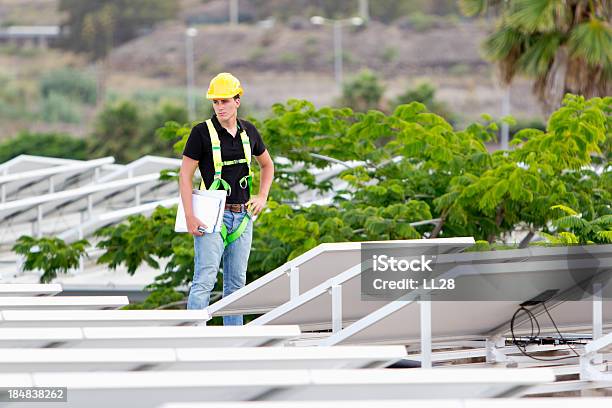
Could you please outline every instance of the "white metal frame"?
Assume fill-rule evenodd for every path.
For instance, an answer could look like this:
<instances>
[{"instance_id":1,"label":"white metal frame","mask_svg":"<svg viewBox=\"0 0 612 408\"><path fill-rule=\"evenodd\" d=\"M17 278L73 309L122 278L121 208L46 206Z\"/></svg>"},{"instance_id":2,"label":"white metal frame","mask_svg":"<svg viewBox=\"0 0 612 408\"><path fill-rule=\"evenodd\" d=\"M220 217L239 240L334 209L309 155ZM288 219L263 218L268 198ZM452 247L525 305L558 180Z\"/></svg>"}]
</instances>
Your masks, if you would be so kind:
<instances>
[{"instance_id":1,"label":"white metal frame","mask_svg":"<svg viewBox=\"0 0 612 408\"><path fill-rule=\"evenodd\" d=\"M271 304L265 307L261 307L245 309L232 309L232 304L254 294L259 289L284 276L288 276L290 282L287 293L288 300L293 301L307 290L299 287L300 264L301 265L325 253L340 251L359 251L362 244L372 244L376 243L395 244L455 244L468 246L476 242L470 237L459 237L457 238L424 239L410 240L378 241L359 242L327 243L321 244L270 272L239 290L209 306L208 310L211 316L218 316L239 313L248 313L255 314L268 312L281 304ZM334 277L344 271L331 271L330 278Z\"/></svg>"}]
</instances>

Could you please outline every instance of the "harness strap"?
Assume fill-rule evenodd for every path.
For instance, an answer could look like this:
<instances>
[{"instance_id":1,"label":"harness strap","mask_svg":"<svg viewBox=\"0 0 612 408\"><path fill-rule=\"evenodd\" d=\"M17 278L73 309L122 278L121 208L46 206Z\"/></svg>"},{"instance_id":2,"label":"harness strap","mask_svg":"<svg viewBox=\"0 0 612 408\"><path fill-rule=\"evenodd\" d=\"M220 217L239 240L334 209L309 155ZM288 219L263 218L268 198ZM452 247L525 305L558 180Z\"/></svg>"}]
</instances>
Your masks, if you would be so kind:
<instances>
[{"instance_id":1,"label":"harness strap","mask_svg":"<svg viewBox=\"0 0 612 408\"><path fill-rule=\"evenodd\" d=\"M246 229L248 225L249 220L251 220L251 213L247 212L236 230L228 234L227 229L224 223L221 230L221 236L224 243L224 247L226 247L238 239L241 235Z\"/></svg>"},{"instance_id":2,"label":"harness strap","mask_svg":"<svg viewBox=\"0 0 612 408\"><path fill-rule=\"evenodd\" d=\"M209 190L216 190L220 187L227 191L227 196L231 195L231 187L221 176L223 166L246 163L248 167L248 174L240 179L239 184L242 189L249 188L249 192L252 196L252 177L251 162L252 156L249 137L244 129L240 133L245 158L236 160L222 161L220 140L217 132L211 119L206 121L210 137L212 149L214 170L214 178ZM236 230L228 234L227 227L223 224L220 232L225 247L237 240L246 229L251 218L251 213L247 212ZM207 190L203 179L200 185L200 190Z\"/></svg>"}]
</instances>

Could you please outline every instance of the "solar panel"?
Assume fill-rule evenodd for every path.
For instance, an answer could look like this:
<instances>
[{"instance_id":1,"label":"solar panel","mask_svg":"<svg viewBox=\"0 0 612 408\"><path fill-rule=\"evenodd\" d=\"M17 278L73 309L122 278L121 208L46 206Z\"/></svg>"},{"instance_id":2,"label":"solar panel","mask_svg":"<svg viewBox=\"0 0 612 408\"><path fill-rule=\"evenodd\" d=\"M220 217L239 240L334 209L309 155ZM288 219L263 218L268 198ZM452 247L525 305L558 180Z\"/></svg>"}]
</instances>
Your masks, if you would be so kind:
<instances>
[{"instance_id":1,"label":"solar panel","mask_svg":"<svg viewBox=\"0 0 612 408\"><path fill-rule=\"evenodd\" d=\"M567 273L567 262L562 260L550 260L511 262L509 257L504 259L500 258L494 263L473 263L468 266L458 265L454 271L468 273L463 284L457 283L457 287L470 287L471 280L486 275L492 291L497 290L501 300L493 301L431 301L432 337L440 341L452 339L475 338L483 338L498 334L508 333L510 319L522 302L533 298L542 293L544 288L558 290L561 296L576 289L577 283L572 275ZM323 345L365 343L393 343L398 342L404 344L415 342L420 338L420 311L414 295L407 295L404 301L392 301L317 344ZM550 305L549 311L560 307L555 314L556 324L565 327L575 326L578 330L590 326L592 303L587 298L583 301L563 302L554 298L546 303ZM519 300L503 300L503 290L521 275L528 275L532 285L520 287L524 298ZM612 257L599 257L600 265L604 267L612 265ZM549 256L565 257L568 251L559 251L552 247ZM452 254L459 259L465 256L486 258L487 254ZM542 319L542 328L550 330L553 324ZM595 249L599 251L610 251L612 246L608 245ZM529 321L522 317L519 321L518 330ZM541 306L536 306L536 313L540 315L544 313ZM589 263L575 262L576 269L583 263L588 270ZM612 323L612 314L609 314L605 323ZM513 253L511 258L520 259L520 253ZM539 251L540 256L546 251ZM281 323L285 319L277 319Z\"/></svg>"},{"instance_id":2,"label":"solar panel","mask_svg":"<svg viewBox=\"0 0 612 408\"><path fill-rule=\"evenodd\" d=\"M68 349L64 348L36 349L26 348L0 349L0 372L25 372L102 371L187 370L252 370L275 369L326 369L386 367L407 356L405 348L400 346L380 346L378 347L339 347L335 348L315 347L276 347L204 348L99 348Z\"/></svg>"},{"instance_id":3,"label":"solar panel","mask_svg":"<svg viewBox=\"0 0 612 408\"><path fill-rule=\"evenodd\" d=\"M608 408L610 404L610 398L587 398L566 397L564 398L519 398L474 399L454 400L419 400L415 399L397 400L388 400L338 401L333 400L323 401L254 401L201 403L171 403L165 404L159 408L296 408L405 408L409 407L428 408L554 408L587 406L591 408Z\"/></svg>"},{"instance_id":4,"label":"solar panel","mask_svg":"<svg viewBox=\"0 0 612 408\"><path fill-rule=\"evenodd\" d=\"M44 308L45 310L62 309L115 309L129 304L129 299L125 296L70 296L38 297L14 297L4 296L0 298L0 311L5 310L14 310L37 309Z\"/></svg>"},{"instance_id":5,"label":"solar panel","mask_svg":"<svg viewBox=\"0 0 612 408\"><path fill-rule=\"evenodd\" d=\"M31 296L52 296L62 291L62 286L58 284L0 284L0 297Z\"/></svg>"},{"instance_id":6,"label":"solar panel","mask_svg":"<svg viewBox=\"0 0 612 408\"><path fill-rule=\"evenodd\" d=\"M204 322L210 318L205 310L45 310L8 310L0 311L0 327L66 327L99 326L119 326L123 325L138 326L183 325L192 325Z\"/></svg>"},{"instance_id":7,"label":"solar panel","mask_svg":"<svg viewBox=\"0 0 612 408\"><path fill-rule=\"evenodd\" d=\"M282 345L289 340L300 336L299 326L264 326L248 328L241 326L210 326L118 327L58 327L46 328L42 327L10 328L3 328L0 324L0 348L42 347L67 348L109 348L118 347L123 348L168 347L183 348L190 347L194 348L211 347L251 347L274 346Z\"/></svg>"},{"instance_id":8,"label":"solar panel","mask_svg":"<svg viewBox=\"0 0 612 408\"><path fill-rule=\"evenodd\" d=\"M26 222L35 220L37 216L37 208L40 207L43 214L48 214L58 209L66 211L85 211L89 205L87 197L91 196L92 206L110 198L131 202L134 198L134 188L140 187L143 195L149 194L158 184L173 184L159 181L159 173L146 175L103 183L90 184L85 186L59 192L43 194L17 200L0 203L0 220L6 220L10 218L13 223ZM178 188L173 185L174 190Z\"/></svg>"},{"instance_id":9,"label":"solar panel","mask_svg":"<svg viewBox=\"0 0 612 408\"><path fill-rule=\"evenodd\" d=\"M106 407L111 406L149 407L168 402L268 400L359 400L375 398L380 400L434 398L484 398L510 396L534 385L555 380L552 370L543 368L524 370L503 369L409 370L362 369L328 370L271 370L203 371L129 372L86 372L58 373L0 374L0 383L9 383L13 386L68 387L68 401L64 406Z\"/></svg>"},{"instance_id":10,"label":"solar panel","mask_svg":"<svg viewBox=\"0 0 612 408\"><path fill-rule=\"evenodd\" d=\"M3 189L4 196L8 199L13 199L20 193L27 189L33 189L32 195L56 191L65 190L67 181L75 179L93 178L96 170L103 166L114 162L113 156L104 158L85 161L72 162L65 164L19 172L5 175L0 175L0 185Z\"/></svg>"},{"instance_id":11,"label":"solar panel","mask_svg":"<svg viewBox=\"0 0 612 408\"><path fill-rule=\"evenodd\" d=\"M69 242L80 239L80 237L88 236L101 227L114 223L136 214L147 214L153 212L158 206L169 207L178 204L178 195L177 197L156 201L141 205L94 215L93 218L80 224L57 235L57 237Z\"/></svg>"},{"instance_id":12,"label":"solar panel","mask_svg":"<svg viewBox=\"0 0 612 408\"><path fill-rule=\"evenodd\" d=\"M287 302L292 298L304 293L331 278L361 262L361 245L374 242L348 242L344 243L328 243L322 244L308 251L226 297L211 305L208 309L211 316L238 314L253 314L264 313ZM450 249L455 245L457 251L474 243L473 237L467 238L450 238L431 240L408 240L384 241L385 244L430 244L441 243Z\"/></svg>"}]
</instances>

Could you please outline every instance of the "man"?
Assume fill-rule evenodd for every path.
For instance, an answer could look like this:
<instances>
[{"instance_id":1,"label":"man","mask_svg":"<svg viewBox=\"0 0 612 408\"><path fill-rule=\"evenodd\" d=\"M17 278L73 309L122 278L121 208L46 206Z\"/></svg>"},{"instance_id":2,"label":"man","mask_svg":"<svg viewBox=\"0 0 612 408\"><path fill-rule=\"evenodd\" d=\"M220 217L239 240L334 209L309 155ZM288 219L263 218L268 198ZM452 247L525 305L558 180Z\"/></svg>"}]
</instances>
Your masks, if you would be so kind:
<instances>
[{"instance_id":1,"label":"man","mask_svg":"<svg viewBox=\"0 0 612 408\"><path fill-rule=\"evenodd\" d=\"M188 231L194 236L194 274L187 304L187 309L204 309L209 305L210 295L215 285L221 260L223 263L223 293L224 297L243 287L246 281L246 273L252 238L252 216L259 214L265 206L274 174L273 163L260 135L254 125L236 117L243 92L239 79L228 73L221 73L211 80L206 99L212 100L215 113L210 120L200 123L193 128L184 149L179 177L180 193L185 212ZM191 198L194 172L198 166L204 181L199 189L224 189L228 192L223 220L226 230L216 233L203 233L198 229L207 227L193 213ZM260 192L254 196L250 195L251 179L251 154L255 157L261 168ZM242 315L223 317L224 325L243 325Z\"/></svg>"}]
</instances>

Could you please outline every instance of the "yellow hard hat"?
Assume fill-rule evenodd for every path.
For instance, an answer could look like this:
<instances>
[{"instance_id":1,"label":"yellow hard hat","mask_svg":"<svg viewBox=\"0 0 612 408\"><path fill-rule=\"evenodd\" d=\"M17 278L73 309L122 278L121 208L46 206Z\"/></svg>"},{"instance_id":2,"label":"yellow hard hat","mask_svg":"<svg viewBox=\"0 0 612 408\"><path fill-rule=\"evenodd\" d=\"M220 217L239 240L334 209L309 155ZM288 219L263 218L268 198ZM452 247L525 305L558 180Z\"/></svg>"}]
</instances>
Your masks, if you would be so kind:
<instances>
[{"instance_id":1,"label":"yellow hard hat","mask_svg":"<svg viewBox=\"0 0 612 408\"><path fill-rule=\"evenodd\" d=\"M243 91L240 82L236 77L229 73L220 73L211 80L206 97L208 99L223 99L232 98L237 95L242 95Z\"/></svg>"}]
</instances>

